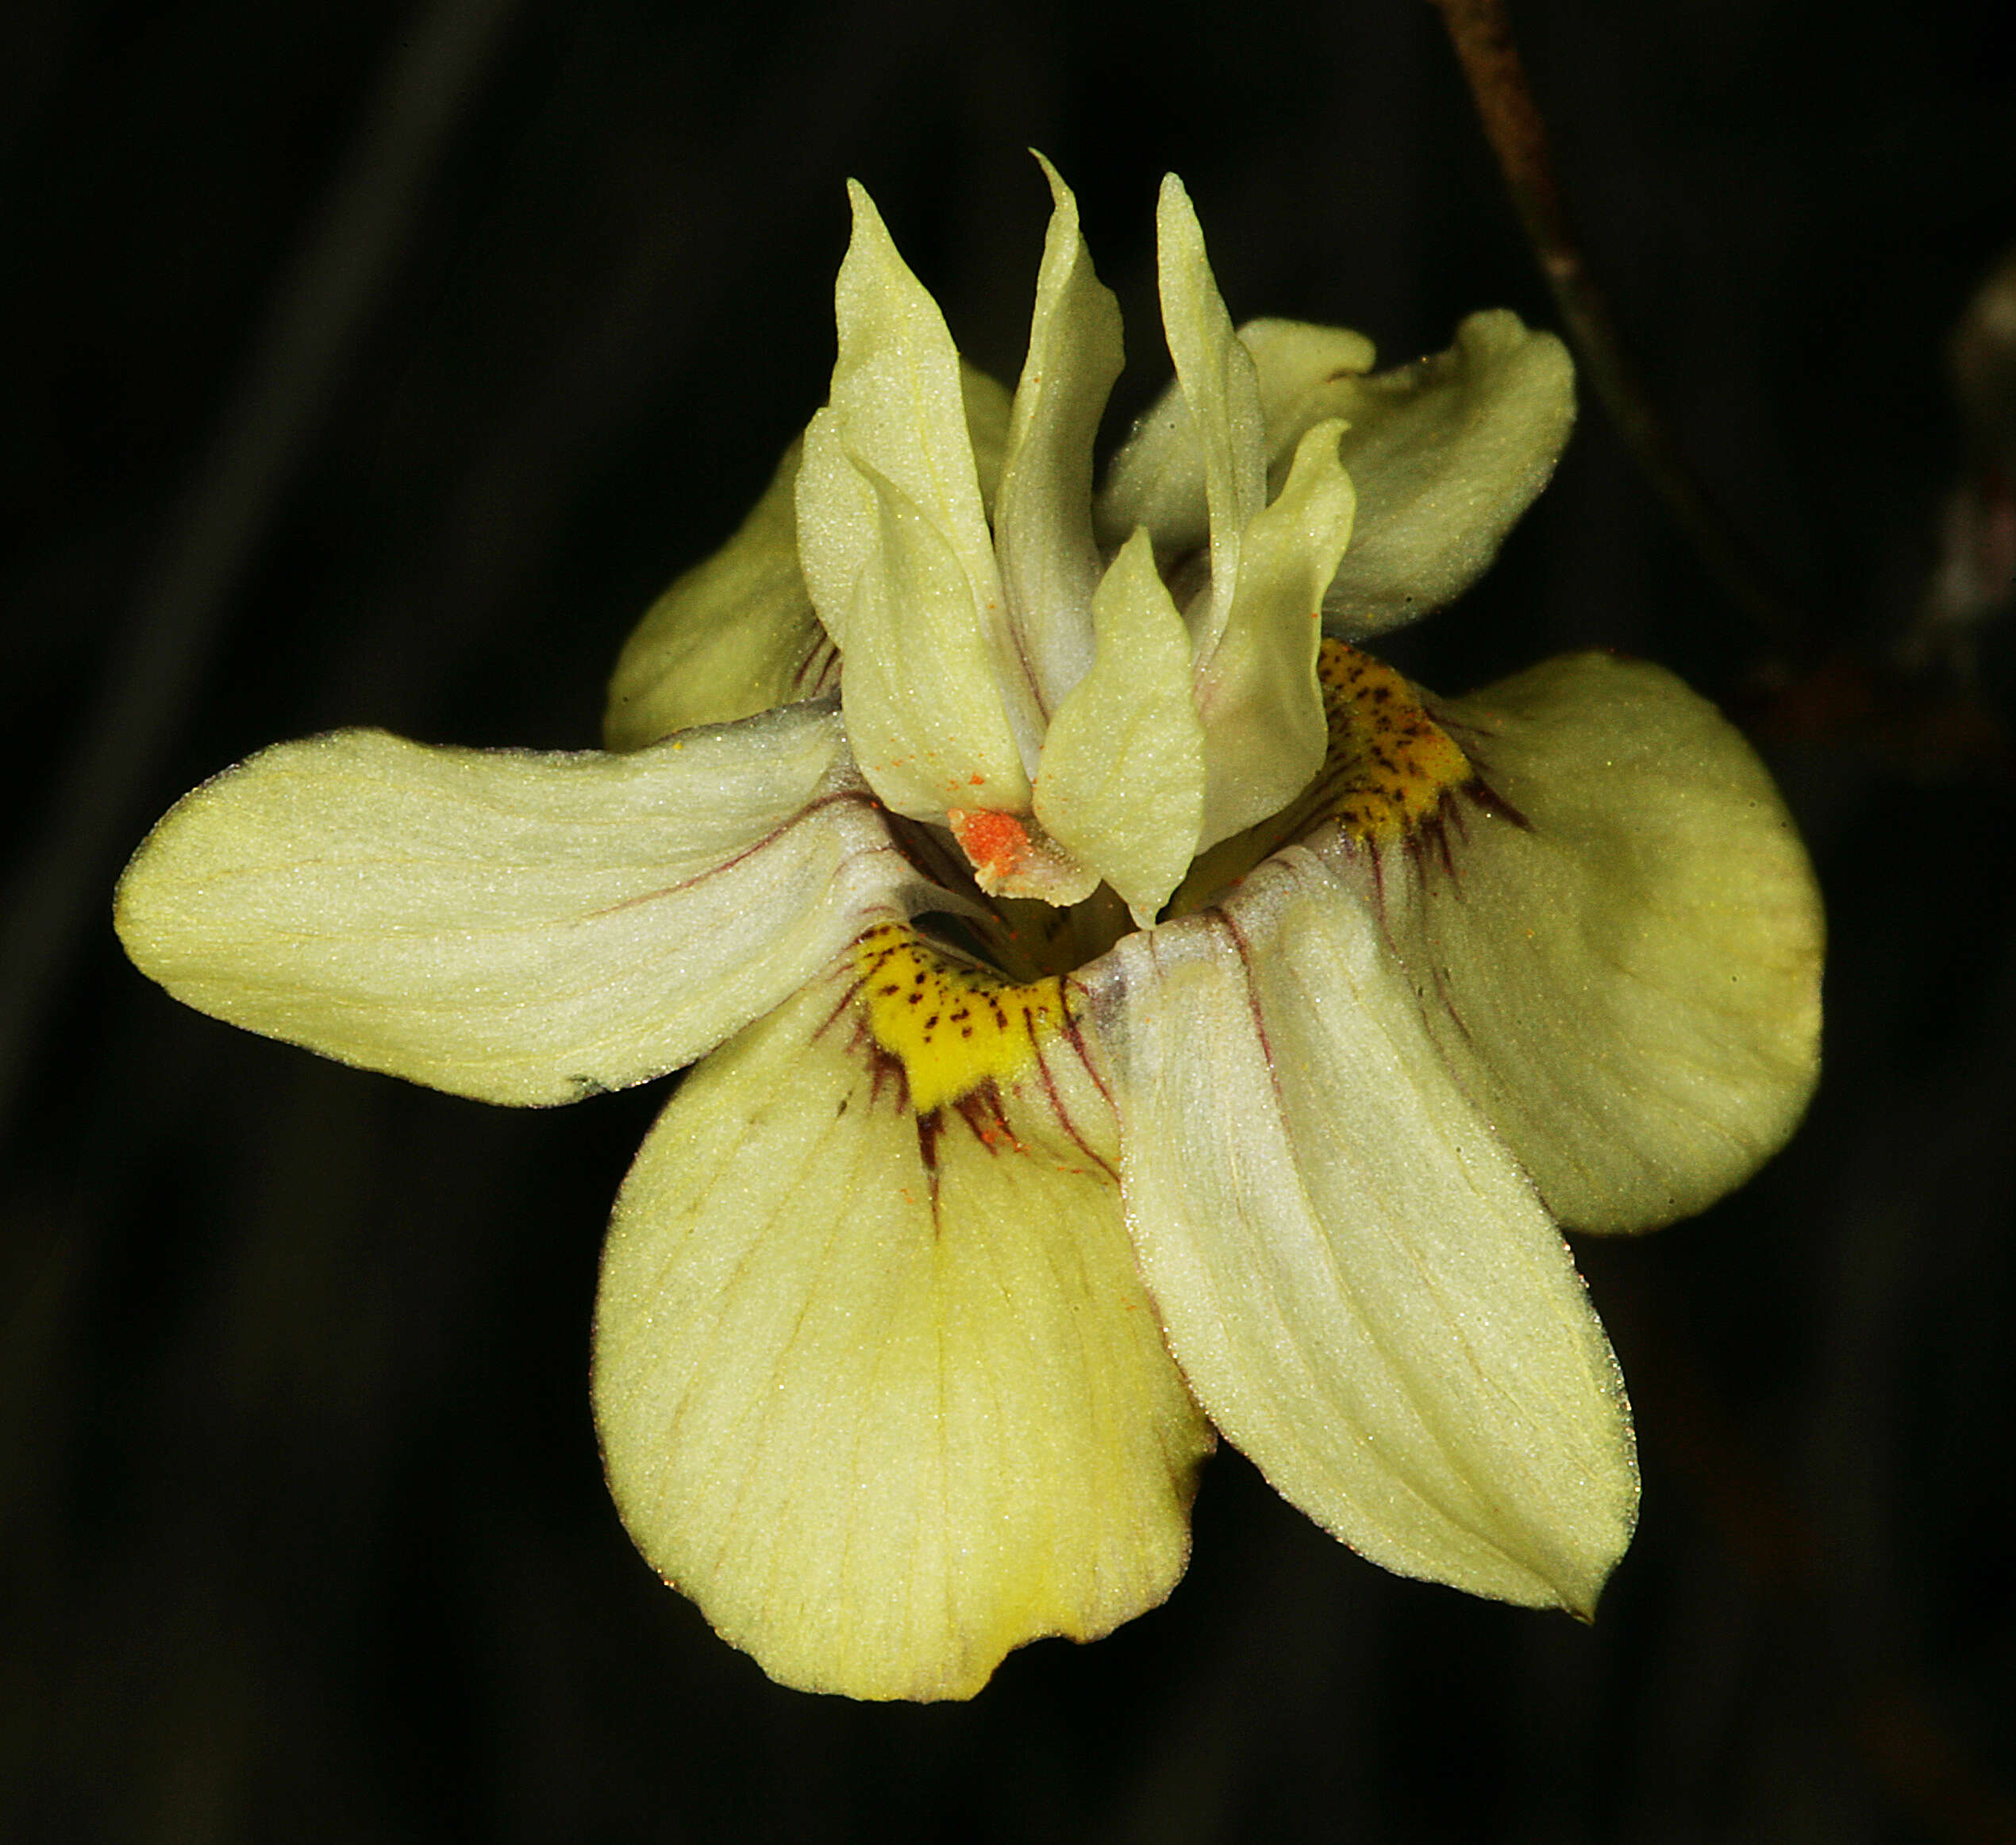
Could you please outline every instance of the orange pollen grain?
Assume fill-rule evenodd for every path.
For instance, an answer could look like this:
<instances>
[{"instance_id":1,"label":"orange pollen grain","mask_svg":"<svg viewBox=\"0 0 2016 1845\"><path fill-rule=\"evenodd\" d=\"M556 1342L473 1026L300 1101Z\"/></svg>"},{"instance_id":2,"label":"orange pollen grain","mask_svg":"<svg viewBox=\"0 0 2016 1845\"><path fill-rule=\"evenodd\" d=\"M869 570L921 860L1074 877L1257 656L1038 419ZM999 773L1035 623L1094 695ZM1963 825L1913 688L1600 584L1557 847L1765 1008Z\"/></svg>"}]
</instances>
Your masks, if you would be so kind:
<instances>
[{"instance_id":1,"label":"orange pollen grain","mask_svg":"<svg viewBox=\"0 0 2016 1845\"><path fill-rule=\"evenodd\" d=\"M975 811L951 810L948 815L948 825L974 867L997 878L1012 873L1027 853L1030 843L1023 821L1011 814L987 810Z\"/></svg>"}]
</instances>

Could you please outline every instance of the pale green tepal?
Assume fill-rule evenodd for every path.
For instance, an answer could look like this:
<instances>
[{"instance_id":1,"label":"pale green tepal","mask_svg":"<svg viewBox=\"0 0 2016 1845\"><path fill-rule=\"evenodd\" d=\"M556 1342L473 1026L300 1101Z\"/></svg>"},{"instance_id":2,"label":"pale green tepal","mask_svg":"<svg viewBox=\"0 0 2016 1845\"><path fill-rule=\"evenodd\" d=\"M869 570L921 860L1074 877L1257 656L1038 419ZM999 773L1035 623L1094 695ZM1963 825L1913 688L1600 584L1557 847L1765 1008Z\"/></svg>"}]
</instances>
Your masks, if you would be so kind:
<instances>
[{"instance_id":1,"label":"pale green tepal","mask_svg":"<svg viewBox=\"0 0 2016 1845\"><path fill-rule=\"evenodd\" d=\"M648 1138L617 1203L598 1308L594 1402L612 1493L641 1550L725 1635L785 1684L875 1699L964 1697L1028 1639L1098 1635L1166 1597L1185 1566L1189 1499L1215 1426L1313 1519L1387 1568L1520 1603L1590 1612L1634 1523L1633 1432L1616 1365L1556 1227L1633 1231L1699 1208L1749 1176L1794 1127L1816 1077L1822 921L1807 860L1764 768L1714 711L1656 667L1584 654L1455 701L1425 695L1351 645L1450 599L1479 572L1548 476L1572 419L1567 354L1505 313L1472 317L1445 355L1383 374L1357 334L1273 321L1232 327L1182 186L1165 181L1158 217L1162 318L1176 377L1094 486L1094 433L1121 358L1118 311L1092 270L1070 193L1046 165L1054 200L1024 373L1014 395L962 364L937 308L856 187L831 394L741 532L650 611L616 671L605 753L548 756L436 749L352 731L271 749L190 794L153 831L120 887L117 926L133 960L179 997L217 1016L352 1062L499 1103L554 1104L698 1062Z\"/></svg>"}]
</instances>

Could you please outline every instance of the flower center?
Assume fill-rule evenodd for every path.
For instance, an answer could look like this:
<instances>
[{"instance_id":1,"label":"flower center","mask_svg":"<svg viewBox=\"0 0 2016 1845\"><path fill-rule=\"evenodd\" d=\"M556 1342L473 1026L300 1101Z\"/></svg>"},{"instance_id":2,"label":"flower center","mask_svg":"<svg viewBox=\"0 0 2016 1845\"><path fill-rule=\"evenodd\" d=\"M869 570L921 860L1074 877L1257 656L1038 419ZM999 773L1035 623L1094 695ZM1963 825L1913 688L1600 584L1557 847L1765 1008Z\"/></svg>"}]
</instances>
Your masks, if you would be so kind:
<instances>
[{"instance_id":1,"label":"flower center","mask_svg":"<svg viewBox=\"0 0 2016 1845\"><path fill-rule=\"evenodd\" d=\"M1055 976L1019 986L955 960L923 941L907 924L890 923L870 929L854 945L855 970L873 1040L903 1071L911 1107L920 1117L960 1099L987 1082L1013 1083L1033 1070L1045 1046L1067 1027L1068 1019L1062 979Z\"/></svg>"}]
</instances>

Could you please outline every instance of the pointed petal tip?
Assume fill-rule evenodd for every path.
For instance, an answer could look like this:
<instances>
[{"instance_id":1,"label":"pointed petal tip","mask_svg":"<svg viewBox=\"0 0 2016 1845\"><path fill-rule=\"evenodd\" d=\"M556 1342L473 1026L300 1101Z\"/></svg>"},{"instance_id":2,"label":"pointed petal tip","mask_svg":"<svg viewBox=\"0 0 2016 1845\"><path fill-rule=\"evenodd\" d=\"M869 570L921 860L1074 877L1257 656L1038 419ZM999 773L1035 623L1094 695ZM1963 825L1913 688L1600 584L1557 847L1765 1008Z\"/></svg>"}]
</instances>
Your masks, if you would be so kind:
<instances>
[{"instance_id":1,"label":"pointed petal tip","mask_svg":"<svg viewBox=\"0 0 2016 1845\"><path fill-rule=\"evenodd\" d=\"M864 243L873 245L887 245L894 254L894 241L871 194L861 182L850 177L846 182L851 218L850 255Z\"/></svg>"},{"instance_id":2,"label":"pointed petal tip","mask_svg":"<svg viewBox=\"0 0 2016 1845\"><path fill-rule=\"evenodd\" d=\"M1157 228L1160 240L1166 241L1173 235L1184 235L1200 240L1202 233L1194 203L1181 178L1172 171L1165 174L1158 189L1157 209Z\"/></svg>"},{"instance_id":3,"label":"pointed petal tip","mask_svg":"<svg viewBox=\"0 0 2016 1845\"><path fill-rule=\"evenodd\" d=\"M1597 1574L1581 1584L1557 1585L1558 1604L1561 1611L1585 1627L1594 1627L1599 1601L1619 1557L1613 1559Z\"/></svg>"},{"instance_id":4,"label":"pointed petal tip","mask_svg":"<svg viewBox=\"0 0 2016 1845\"><path fill-rule=\"evenodd\" d=\"M1594 1627L1602 1598L1632 1543L1637 1526L1640 1486L1634 1435L1627 1434L1622 1457L1623 1471L1614 1481L1610 1523L1606 1531L1600 1516L1583 1525L1579 1543L1552 1548L1549 1555L1529 1562L1537 1580L1552 1592L1554 1606L1584 1627ZM1623 1405L1628 1425L1629 1403Z\"/></svg>"}]
</instances>

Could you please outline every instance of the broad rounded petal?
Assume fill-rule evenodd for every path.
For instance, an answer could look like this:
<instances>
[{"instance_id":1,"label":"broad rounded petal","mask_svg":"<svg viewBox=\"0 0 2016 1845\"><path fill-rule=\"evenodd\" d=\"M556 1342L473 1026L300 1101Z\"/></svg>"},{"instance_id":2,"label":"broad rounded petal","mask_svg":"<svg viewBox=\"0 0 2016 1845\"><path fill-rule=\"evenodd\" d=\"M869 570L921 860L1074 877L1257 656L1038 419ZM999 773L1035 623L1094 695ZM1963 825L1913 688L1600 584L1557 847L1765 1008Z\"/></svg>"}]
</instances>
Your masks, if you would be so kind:
<instances>
[{"instance_id":1,"label":"broad rounded petal","mask_svg":"<svg viewBox=\"0 0 2016 1845\"><path fill-rule=\"evenodd\" d=\"M1091 514L1093 445L1108 392L1122 367L1121 321L1115 298L1098 279L1079 229L1075 198L1052 168L1039 156L1055 202L1040 271L1028 354L1016 394L995 525L996 543L1012 623L1044 711L1054 711L1089 668L1094 651L1090 602L1101 571Z\"/></svg>"},{"instance_id":2,"label":"broad rounded petal","mask_svg":"<svg viewBox=\"0 0 2016 1845\"><path fill-rule=\"evenodd\" d=\"M1325 597L1326 626L1345 638L1360 638L1414 618L1452 599L1489 564L1510 528L1547 482L1573 421L1573 366L1560 341L1501 310L1470 316L1450 351L1394 371L1363 376L1373 354L1369 342L1349 330L1264 319L1245 323L1237 337L1252 361L1269 483L1277 486L1303 433L1318 422L1339 416L1348 422L1341 455L1358 495L1353 541ZM1148 526L1164 564L1201 546L1208 533L1205 453L1183 391L1172 386L1141 418L1114 459L1095 507L1101 542L1116 545L1137 524Z\"/></svg>"},{"instance_id":3,"label":"broad rounded petal","mask_svg":"<svg viewBox=\"0 0 2016 1845\"><path fill-rule=\"evenodd\" d=\"M732 726L692 732L634 754L548 755L424 747L375 731L346 731L275 747L226 772L179 802L144 842L120 883L115 924L132 959L181 1000L218 1019L356 1064L491 1102L544 1105L638 1082L691 1061L810 978L861 926L860 918L916 886L846 760L839 715L830 706L798 705Z\"/></svg>"},{"instance_id":4,"label":"broad rounded petal","mask_svg":"<svg viewBox=\"0 0 2016 1845\"><path fill-rule=\"evenodd\" d=\"M1022 752L1010 722L989 649L975 621L969 583L935 522L892 482L871 475L869 484L877 502L877 543L856 582L851 602L842 693L849 741L865 777L887 805L910 817L939 822L954 807L1027 811L1031 793Z\"/></svg>"},{"instance_id":5,"label":"broad rounded petal","mask_svg":"<svg viewBox=\"0 0 2016 1845\"><path fill-rule=\"evenodd\" d=\"M1237 333L1254 360L1264 429L1264 447L1271 477L1283 474L1306 431L1323 420L1348 414L1352 383L1372 368L1376 351L1370 339L1351 329L1264 317L1242 324Z\"/></svg>"},{"instance_id":6,"label":"broad rounded petal","mask_svg":"<svg viewBox=\"0 0 2016 1845\"><path fill-rule=\"evenodd\" d=\"M1309 782L1323 761L1327 732L1316 671L1323 592L1350 537L1354 510L1353 486L1337 459L1341 422L1318 423L1304 435L1280 496L1251 520L1243 537L1237 587L1220 644L1196 667L1195 698L1206 734L1206 795L1199 844L1206 848L1284 808Z\"/></svg>"},{"instance_id":7,"label":"broad rounded petal","mask_svg":"<svg viewBox=\"0 0 2016 1845\"><path fill-rule=\"evenodd\" d=\"M1157 206L1158 274L1165 335L1201 455L1210 524L1211 590L1195 638L1198 657L1207 661L1228 620L1239 576L1241 538L1248 522L1265 503L1265 473L1260 406L1253 362L1234 331L1213 275L1193 205L1174 174L1164 177Z\"/></svg>"},{"instance_id":8,"label":"broad rounded petal","mask_svg":"<svg viewBox=\"0 0 2016 1845\"><path fill-rule=\"evenodd\" d=\"M1366 852L1333 842L1325 856L1364 890L1376 881L1389 938L1410 969L1429 1030L1468 1091L1523 1162L1556 1216L1581 1230L1641 1231L1700 1210L1745 1179L1783 1144L1803 1113L1818 1074L1824 917L1808 857L1768 773L1747 743L1710 706L1659 667L1588 653L1551 661L1475 695L1433 707L1479 772L1482 785L1452 799L1436 839L1374 866Z\"/></svg>"},{"instance_id":9,"label":"broad rounded petal","mask_svg":"<svg viewBox=\"0 0 2016 1845\"><path fill-rule=\"evenodd\" d=\"M1563 1243L1514 1163L1451 1079L1372 915L1302 852L1263 865L1225 907L1123 940L1105 968L1095 1014L1111 1055L1129 1226L1179 1365L1212 1419L1293 1504L1386 1568L1514 1602L1589 1612L1633 1527L1637 1486L1630 1425L1614 1362Z\"/></svg>"},{"instance_id":10,"label":"broad rounded petal","mask_svg":"<svg viewBox=\"0 0 2016 1845\"><path fill-rule=\"evenodd\" d=\"M1473 314L1461 324L1453 348L1415 364L1356 380L1340 379L1322 414L1344 415L1350 423L1341 456L1358 493L1358 518L1351 545L1325 598L1329 627L1344 639L1360 638L1411 620L1452 600L1490 564L1507 532L1548 481L1574 419L1573 364L1559 339L1525 327L1508 310Z\"/></svg>"},{"instance_id":11,"label":"broad rounded petal","mask_svg":"<svg viewBox=\"0 0 2016 1845\"><path fill-rule=\"evenodd\" d=\"M1129 541L1099 584L1091 603L1098 647L1094 663L1057 711L1048 730L1033 794L1036 815L1049 833L1120 894L1141 926L1151 922L1185 873L1196 849L1205 797L1205 734L1192 697L1191 646L1187 631L1156 569L1148 534L1142 530Z\"/></svg>"},{"instance_id":12,"label":"broad rounded petal","mask_svg":"<svg viewBox=\"0 0 2016 1845\"><path fill-rule=\"evenodd\" d=\"M1210 1439L1168 1357L1131 1259L1112 1176L1073 1112L1105 1107L1077 1053L1060 1038L1022 1072L914 1111L919 1088L879 1038L853 967L752 1026L690 1076L646 1142L620 1196L603 1265L595 1335L595 1409L611 1490L639 1549L721 1631L783 1684L867 1699L966 1697L979 1689L1007 1650L1046 1634L1090 1639L1162 1600L1183 1569L1191 1481Z\"/></svg>"},{"instance_id":13,"label":"broad rounded petal","mask_svg":"<svg viewBox=\"0 0 2016 1845\"><path fill-rule=\"evenodd\" d=\"M608 749L633 751L686 729L734 720L829 691L837 669L834 652L814 610L798 562L794 498L802 444L794 441L744 524L721 550L681 576L653 605L625 643L612 676L603 732Z\"/></svg>"}]
</instances>

